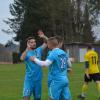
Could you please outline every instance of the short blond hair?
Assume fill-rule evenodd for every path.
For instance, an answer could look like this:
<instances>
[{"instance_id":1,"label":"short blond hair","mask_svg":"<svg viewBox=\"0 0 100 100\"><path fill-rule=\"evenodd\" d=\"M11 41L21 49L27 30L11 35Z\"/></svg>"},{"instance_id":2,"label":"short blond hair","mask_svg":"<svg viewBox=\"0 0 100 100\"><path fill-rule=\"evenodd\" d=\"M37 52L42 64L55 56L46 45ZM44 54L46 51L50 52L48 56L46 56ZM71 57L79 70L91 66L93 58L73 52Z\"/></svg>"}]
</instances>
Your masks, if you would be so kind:
<instances>
[{"instance_id":1,"label":"short blond hair","mask_svg":"<svg viewBox=\"0 0 100 100\"><path fill-rule=\"evenodd\" d=\"M58 46L59 43L56 37L51 37L47 40L51 43L52 43L53 46Z\"/></svg>"}]
</instances>

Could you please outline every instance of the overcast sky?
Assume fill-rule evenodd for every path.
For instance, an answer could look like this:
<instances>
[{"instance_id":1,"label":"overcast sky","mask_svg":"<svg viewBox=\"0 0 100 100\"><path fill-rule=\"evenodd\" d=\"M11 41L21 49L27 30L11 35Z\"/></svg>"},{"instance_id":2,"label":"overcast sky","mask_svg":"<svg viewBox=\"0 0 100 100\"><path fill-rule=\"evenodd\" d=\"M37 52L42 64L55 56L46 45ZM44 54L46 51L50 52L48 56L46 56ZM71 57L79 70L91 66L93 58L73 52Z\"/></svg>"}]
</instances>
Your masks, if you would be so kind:
<instances>
[{"instance_id":1,"label":"overcast sky","mask_svg":"<svg viewBox=\"0 0 100 100\"><path fill-rule=\"evenodd\" d=\"M11 38L15 36L15 34L13 34L9 35L3 32L2 33L2 29L6 29L5 30L9 28L9 26L2 21L4 20L8 20L6 19L11 17L9 10L9 4L13 2L13 0L0 0L0 43L5 44L8 42L6 41L13 39Z\"/></svg>"},{"instance_id":2,"label":"overcast sky","mask_svg":"<svg viewBox=\"0 0 100 100\"><path fill-rule=\"evenodd\" d=\"M1 31L3 29L8 29L9 28L8 25L7 25L2 21L4 20L11 17L9 10L9 4L13 2L13 0L0 0L0 39L0 43L5 44L8 42L6 41L13 39L11 38L15 36L15 34L8 35L5 33ZM95 28L95 32L97 36L97 38L99 38L100 40L100 24L99 26Z\"/></svg>"}]
</instances>

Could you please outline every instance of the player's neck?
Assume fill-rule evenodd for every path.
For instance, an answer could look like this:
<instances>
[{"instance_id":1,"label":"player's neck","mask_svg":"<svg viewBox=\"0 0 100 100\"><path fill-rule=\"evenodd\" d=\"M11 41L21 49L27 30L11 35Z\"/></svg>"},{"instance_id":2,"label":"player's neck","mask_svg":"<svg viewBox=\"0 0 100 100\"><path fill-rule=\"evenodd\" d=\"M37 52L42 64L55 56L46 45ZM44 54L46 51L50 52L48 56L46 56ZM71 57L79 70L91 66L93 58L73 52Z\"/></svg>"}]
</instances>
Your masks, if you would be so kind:
<instances>
[{"instance_id":1,"label":"player's neck","mask_svg":"<svg viewBox=\"0 0 100 100\"><path fill-rule=\"evenodd\" d=\"M31 48L29 49L30 51L35 49L36 48Z\"/></svg>"},{"instance_id":2,"label":"player's neck","mask_svg":"<svg viewBox=\"0 0 100 100\"><path fill-rule=\"evenodd\" d=\"M51 50L58 49L58 47L57 47L55 47Z\"/></svg>"},{"instance_id":3,"label":"player's neck","mask_svg":"<svg viewBox=\"0 0 100 100\"><path fill-rule=\"evenodd\" d=\"M86 51L91 51L93 49L89 49Z\"/></svg>"}]
</instances>

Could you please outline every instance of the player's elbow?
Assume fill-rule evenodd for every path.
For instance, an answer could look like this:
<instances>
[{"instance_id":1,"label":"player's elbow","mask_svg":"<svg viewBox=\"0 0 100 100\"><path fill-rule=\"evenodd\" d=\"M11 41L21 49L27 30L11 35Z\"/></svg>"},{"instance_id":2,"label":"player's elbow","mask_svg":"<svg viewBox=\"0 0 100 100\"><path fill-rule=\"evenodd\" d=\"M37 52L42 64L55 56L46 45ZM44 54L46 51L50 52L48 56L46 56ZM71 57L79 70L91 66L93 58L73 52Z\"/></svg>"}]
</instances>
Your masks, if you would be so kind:
<instances>
[{"instance_id":1,"label":"player's elbow","mask_svg":"<svg viewBox=\"0 0 100 100\"><path fill-rule=\"evenodd\" d=\"M46 67L46 63L44 61L41 65L42 67Z\"/></svg>"},{"instance_id":2,"label":"player's elbow","mask_svg":"<svg viewBox=\"0 0 100 100\"><path fill-rule=\"evenodd\" d=\"M21 62L22 60L23 62L25 58L22 54L20 57Z\"/></svg>"},{"instance_id":3,"label":"player's elbow","mask_svg":"<svg viewBox=\"0 0 100 100\"><path fill-rule=\"evenodd\" d=\"M19 58L21 59L19 60L24 61L24 58L22 57Z\"/></svg>"}]
</instances>

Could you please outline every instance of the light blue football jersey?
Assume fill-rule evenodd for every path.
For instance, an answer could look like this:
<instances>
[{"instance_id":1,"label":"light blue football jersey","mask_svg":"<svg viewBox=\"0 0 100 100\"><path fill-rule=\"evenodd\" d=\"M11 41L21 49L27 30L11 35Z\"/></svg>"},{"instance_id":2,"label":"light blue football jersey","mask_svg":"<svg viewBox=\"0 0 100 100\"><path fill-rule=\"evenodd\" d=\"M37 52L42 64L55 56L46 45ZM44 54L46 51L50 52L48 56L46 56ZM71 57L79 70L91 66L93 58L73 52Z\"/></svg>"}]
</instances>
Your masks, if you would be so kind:
<instances>
[{"instance_id":1,"label":"light blue football jersey","mask_svg":"<svg viewBox=\"0 0 100 100\"><path fill-rule=\"evenodd\" d=\"M49 60L53 62L49 67L48 82L48 86L50 83L50 81L55 80L63 82L64 81L68 82L67 73L67 69L68 65L67 62L68 58L68 54L61 49L57 48L51 51L50 52L50 53L47 58L47 60Z\"/></svg>"},{"instance_id":2,"label":"light blue football jersey","mask_svg":"<svg viewBox=\"0 0 100 100\"><path fill-rule=\"evenodd\" d=\"M40 47L36 48L38 49L28 51L26 55L25 61L26 67L26 77L24 78L29 78L30 80L32 77L34 81L41 80L42 76L42 70L40 66L31 61L30 62L30 57L34 56L38 58L39 59L41 59L43 52L42 48Z\"/></svg>"}]
</instances>

